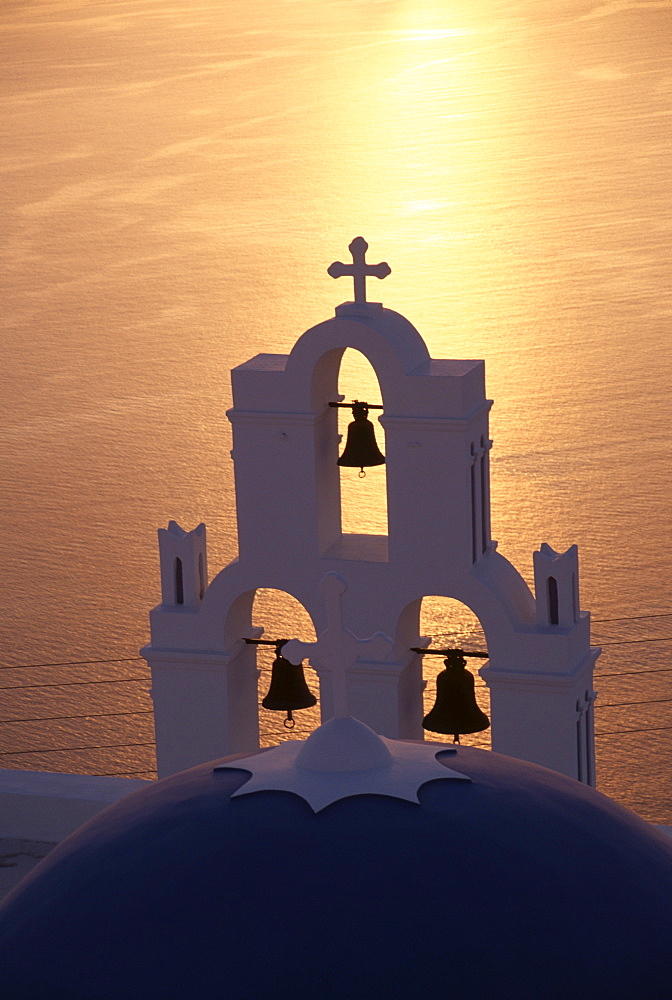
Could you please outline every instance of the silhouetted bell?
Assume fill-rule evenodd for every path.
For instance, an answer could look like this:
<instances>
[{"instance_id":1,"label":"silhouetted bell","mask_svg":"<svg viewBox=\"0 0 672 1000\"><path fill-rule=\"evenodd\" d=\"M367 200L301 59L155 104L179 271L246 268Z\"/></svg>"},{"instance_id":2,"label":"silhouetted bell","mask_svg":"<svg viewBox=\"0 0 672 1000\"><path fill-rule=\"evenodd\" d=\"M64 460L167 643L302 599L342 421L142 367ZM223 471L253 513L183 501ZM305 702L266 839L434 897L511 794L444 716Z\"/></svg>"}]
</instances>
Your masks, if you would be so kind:
<instances>
[{"instance_id":1,"label":"silhouetted bell","mask_svg":"<svg viewBox=\"0 0 672 1000\"><path fill-rule=\"evenodd\" d=\"M456 743L460 743L459 736L486 730L490 725L489 717L478 707L476 700L474 677L466 668L466 662L460 649L451 652L445 660L445 669L437 675L437 695L435 705L423 720L423 728L429 731L442 734L452 734Z\"/></svg>"},{"instance_id":2,"label":"silhouetted bell","mask_svg":"<svg viewBox=\"0 0 672 1000\"><path fill-rule=\"evenodd\" d=\"M360 477L365 476L364 467L369 467L385 464L385 458L378 448L373 425L368 419L369 409L367 403L355 400L352 407L352 411L354 420L348 426L346 443L343 453L336 463L340 466L360 468Z\"/></svg>"},{"instance_id":3,"label":"silhouetted bell","mask_svg":"<svg viewBox=\"0 0 672 1000\"><path fill-rule=\"evenodd\" d=\"M294 724L292 711L309 707L316 704L317 699L310 691L306 683L302 664L293 664L280 654L281 643L277 649L277 654L272 666L271 682L268 693L261 703L264 708L277 711L286 711L287 715L284 724L287 728L293 728Z\"/></svg>"}]
</instances>

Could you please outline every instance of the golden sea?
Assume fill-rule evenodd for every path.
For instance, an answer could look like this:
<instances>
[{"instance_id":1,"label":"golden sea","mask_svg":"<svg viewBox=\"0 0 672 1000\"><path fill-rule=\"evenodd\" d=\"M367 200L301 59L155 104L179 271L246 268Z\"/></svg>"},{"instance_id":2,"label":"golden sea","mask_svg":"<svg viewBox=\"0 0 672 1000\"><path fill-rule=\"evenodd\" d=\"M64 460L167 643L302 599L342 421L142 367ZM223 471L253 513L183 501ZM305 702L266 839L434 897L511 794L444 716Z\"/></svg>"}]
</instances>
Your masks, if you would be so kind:
<instances>
[{"instance_id":1,"label":"golden sea","mask_svg":"<svg viewBox=\"0 0 672 1000\"><path fill-rule=\"evenodd\" d=\"M230 369L259 352L287 353L299 335L352 295L348 281L325 274L356 234L369 240L371 261L388 260L393 273L369 292L415 324L435 357L484 358L492 408L492 522L499 549L531 582L532 552L545 540L557 550L579 543L582 607L594 615L593 641L604 646L596 669L598 787L652 821L672 823L672 602L669 577L670 359L672 244L672 4L667 0L549 0L541 5L518 0L271 0L254 4L222 0L5 0L0 9L2 275L0 329L3 362L0 509L2 552L0 767L154 776L148 672L137 651L148 639L148 610L160 600L156 530L173 518L187 528L207 522L211 574L237 554L228 409ZM424 602L424 630L441 642L484 644L478 623L467 609L438 597ZM344 488L345 524L376 532L385 521L384 469ZM259 593L255 620L271 634L313 635L304 611L282 595ZM371 368L346 355L340 387L349 399L377 392ZM266 745L287 736L276 714L262 719ZM296 729L306 733L318 717L306 712ZM263 694L271 661L261 656ZM434 667L428 666L428 700L432 700Z\"/></svg>"}]
</instances>

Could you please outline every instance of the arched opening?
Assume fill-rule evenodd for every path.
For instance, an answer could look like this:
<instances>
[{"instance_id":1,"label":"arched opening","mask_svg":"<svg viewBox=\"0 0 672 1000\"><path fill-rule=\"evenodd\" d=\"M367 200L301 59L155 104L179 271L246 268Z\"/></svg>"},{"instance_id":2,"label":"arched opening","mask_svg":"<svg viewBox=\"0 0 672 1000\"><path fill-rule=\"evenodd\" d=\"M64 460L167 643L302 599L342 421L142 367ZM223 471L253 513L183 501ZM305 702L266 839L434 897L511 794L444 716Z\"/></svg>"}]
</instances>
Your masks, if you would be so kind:
<instances>
[{"instance_id":1,"label":"arched opening","mask_svg":"<svg viewBox=\"0 0 672 1000\"><path fill-rule=\"evenodd\" d=\"M456 648L476 652L487 652L486 638L479 619L467 606L456 600L440 596L425 596L421 602L419 634L431 637L431 646L440 649ZM436 677L444 667L444 660L438 656L424 656L423 661L423 678L425 685L423 696L423 717L431 710L436 700ZM488 688L480 677L478 671L485 661L477 658L467 658L467 669L474 675L476 700L480 709L490 717L490 697ZM491 750L491 729L460 737L463 744ZM425 740L445 743L452 741L449 737L424 730Z\"/></svg>"},{"instance_id":2,"label":"arched opening","mask_svg":"<svg viewBox=\"0 0 672 1000\"><path fill-rule=\"evenodd\" d=\"M202 600L206 589L205 578L204 557L203 552L199 553L198 562L199 586L199 600Z\"/></svg>"},{"instance_id":3,"label":"arched opening","mask_svg":"<svg viewBox=\"0 0 672 1000\"><path fill-rule=\"evenodd\" d=\"M556 578L550 576L547 581L548 611L548 617L550 625L555 625L559 624L559 609L558 586Z\"/></svg>"},{"instance_id":4,"label":"arched opening","mask_svg":"<svg viewBox=\"0 0 672 1000\"><path fill-rule=\"evenodd\" d=\"M594 692L585 691L585 698L587 705L585 716L586 769L586 783L594 787L595 783L594 735Z\"/></svg>"},{"instance_id":5,"label":"arched opening","mask_svg":"<svg viewBox=\"0 0 672 1000\"><path fill-rule=\"evenodd\" d=\"M481 436L480 443L481 456L480 463L480 484L481 494L480 498L481 516L481 552L485 553L488 548L490 540L490 490L489 451L491 443L485 436Z\"/></svg>"},{"instance_id":6,"label":"arched opening","mask_svg":"<svg viewBox=\"0 0 672 1000\"><path fill-rule=\"evenodd\" d=\"M577 779L581 782L585 782L585 754L584 731L584 714L582 710L581 701L577 698L576 707L576 747L577 769Z\"/></svg>"},{"instance_id":7,"label":"arched opening","mask_svg":"<svg viewBox=\"0 0 672 1000\"><path fill-rule=\"evenodd\" d=\"M478 533L477 497L476 490L476 449L472 442L471 447L470 479L471 523L472 562L475 563L479 556Z\"/></svg>"},{"instance_id":8,"label":"arched opening","mask_svg":"<svg viewBox=\"0 0 672 1000\"><path fill-rule=\"evenodd\" d=\"M184 604L184 591L183 568L182 560L176 556L174 566L174 578L175 604L181 605Z\"/></svg>"},{"instance_id":9,"label":"arched opening","mask_svg":"<svg viewBox=\"0 0 672 1000\"><path fill-rule=\"evenodd\" d=\"M266 710L261 704L269 689L275 651L272 646L258 645L257 649L257 665L261 672L259 679L259 711L260 743L261 747L270 747L289 739L305 739L320 723L320 698L319 683L316 672L304 661L304 674L308 688L317 699L317 705L294 712L295 725L293 729L285 729L284 722L286 716L285 712ZM298 639L305 642L314 642L317 636L310 617L301 603L284 591L265 589L258 589L254 599L252 617L253 625L264 629L263 640Z\"/></svg>"},{"instance_id":10,"label":"arched opening","mask_svg":"<svg viewBox=\"0 0 672 1000\"><path fill-rule=\"evenodd\" d=\"M365 468L365 477L361 479L356 468L340 468L341 512L341 529L344 534L388 536L388 529L386 465ZM347 403L355 399L373 404L382 404L382 394L375 370L361 352L349 348L344 351L339 371L338 388ZM338 408L338 429L342 439L339 451L340 456L347 439L347 429L353 418L350 408ZM385 437L384 430L378 419L382 414L383 410L370 410L368 418L374 426L376 440L380 451L385 455Z\"/></svg>"}]
</instances>

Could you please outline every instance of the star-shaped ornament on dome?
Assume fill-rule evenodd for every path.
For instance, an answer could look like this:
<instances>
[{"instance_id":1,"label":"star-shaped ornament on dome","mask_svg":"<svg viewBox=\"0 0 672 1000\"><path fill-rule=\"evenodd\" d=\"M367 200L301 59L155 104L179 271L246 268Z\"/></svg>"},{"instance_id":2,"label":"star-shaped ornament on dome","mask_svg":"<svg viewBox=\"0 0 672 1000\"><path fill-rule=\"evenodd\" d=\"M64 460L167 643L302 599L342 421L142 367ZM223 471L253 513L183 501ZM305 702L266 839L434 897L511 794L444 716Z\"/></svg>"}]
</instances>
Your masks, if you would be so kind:
<instances>
[{"instance_id":1,"label":"star-shaped ornament on dome","mask_svg":"<svg viewBox=\"0 0 672 1000\"><path fill-rule=\"evenodd\" d=\"M457 752L451 747L437 749L437 744L404 742L380 737L364 724L353 718L333 718L319 728L305 741L287 741L266 751L238 760L231 764L219 765L214 770L244 769L251 772L252 778L231 796L237 797L270 790L291 792L303 798L316 813L336 801L365 794L382 795L418 803L418 789L427 782L438 779L472 780L465 775L446 767L438 758Z\"/></svg>"},{"instance_id":2,"label":"star-shaped ornament on dome","mask_svg":"<svg viewBox=\"0 0 672 1000\"><path fill-rule=\"evenodd\" d=\"M363 723L349 716L347 710L347 671L360 658L383 660L393 647L391 641L380 632L367 640L359 640L342 625L342 596L348 585L338 574L328 573L320 587L327 610L327 627L316 643L304 643L294 640L284 646L283 653L295 663L307 656L312 664L329 670L332 678L335 716L312 733L306 741L287 741L273 748L233 762L216 766L214 770L248 770L251 774L250 780L234 793L234 797L270 790L290 792L301 796L316 813L337 800L365 794L384 795L418 803L418 789L428 781L439 779L470 781L469 777L447 767L439 758L457 753L454 747L439 748L435 743L407 742L381 737Z\"/></svg>"}]
</instances>

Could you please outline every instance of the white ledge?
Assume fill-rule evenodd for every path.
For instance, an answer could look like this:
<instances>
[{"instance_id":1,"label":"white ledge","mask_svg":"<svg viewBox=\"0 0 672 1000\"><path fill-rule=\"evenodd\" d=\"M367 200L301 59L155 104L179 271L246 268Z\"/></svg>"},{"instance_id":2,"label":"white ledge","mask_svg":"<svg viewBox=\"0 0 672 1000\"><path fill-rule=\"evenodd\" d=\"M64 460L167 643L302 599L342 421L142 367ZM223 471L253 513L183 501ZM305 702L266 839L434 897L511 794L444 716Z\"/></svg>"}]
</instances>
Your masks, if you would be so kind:
<instances>
[{"instance_id":1,"label":"white ledge","mask_svg":"<svg viewBox=\"0 0 672 1000\"><path fill-rule=\"evenodd\" d=\"M99 812L131 792L153 783L148 780L20 770L0 770L0 837L58 843Z\"/></svg>"}]
</instances>

